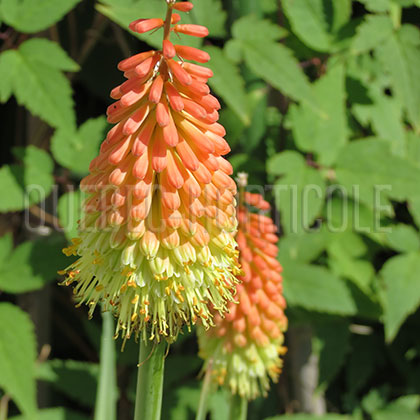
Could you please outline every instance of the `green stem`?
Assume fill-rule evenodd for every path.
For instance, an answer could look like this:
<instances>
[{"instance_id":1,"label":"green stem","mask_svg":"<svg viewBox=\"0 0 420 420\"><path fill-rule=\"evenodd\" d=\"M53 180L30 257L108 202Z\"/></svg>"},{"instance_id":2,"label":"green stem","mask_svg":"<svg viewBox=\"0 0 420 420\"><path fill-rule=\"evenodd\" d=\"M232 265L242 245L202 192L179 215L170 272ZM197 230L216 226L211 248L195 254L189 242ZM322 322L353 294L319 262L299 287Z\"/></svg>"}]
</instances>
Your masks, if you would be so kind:
<instances>
[{"instance_id":1,"label":"green stem","mask_svg":"<svg viewBox=\"0 0 420 420\"><path fill-rule=\"evenodd\" d=\"M161 416L162 396L164 376L164 364L166 345L165 340L158 343L152 343L141 339L140 348L136 400L134 420L160 420Z\"/></svg>"},{"instance_id":2,"label":"green stem","mask_svg":"<svg viewBox=\"0 0 420 420\"><path fill-rule=\"evenodd\" d=\"M101 342L99 382L96 398L94 420L117 420L117 406L118 392L116 376L116 358L114 336L114 322L112 313L108 311L102 314L103 321Z\"/></svg>"},{"instance_id":3,"label":"green stem","mask_svg":"<svg viewBox=\"0 0 420 420\"><path fill-rule=\"evenodd\" d=\"M229 420L246 420L247 418L248 402L246 399L235 394L231 396L230 405L229 416Z\"/></svg>"},{"instance_id":4,"label":"green stem","mask_svg":"<svg viewBox=\"0 0 420 420\"><path fill-rule=\"evenodd\" d=\"M197 411L196 420L205 420L208 409L208 401L210 396L211 388L211 382L212 366L211 361L206 369L206 373L204 378L200 395L199 405Z\"/></svg>"}]
</instances>

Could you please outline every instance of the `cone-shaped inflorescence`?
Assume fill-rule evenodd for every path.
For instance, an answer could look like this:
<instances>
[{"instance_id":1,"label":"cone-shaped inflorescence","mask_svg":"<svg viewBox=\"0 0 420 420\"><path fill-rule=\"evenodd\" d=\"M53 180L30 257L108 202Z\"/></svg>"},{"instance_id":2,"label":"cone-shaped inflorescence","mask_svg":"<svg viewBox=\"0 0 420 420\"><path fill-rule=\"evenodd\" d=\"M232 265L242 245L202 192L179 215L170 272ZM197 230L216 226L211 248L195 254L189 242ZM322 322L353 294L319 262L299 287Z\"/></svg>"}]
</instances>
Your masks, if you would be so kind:
<instances>
[{"instance_id":1,"label":"cone-shaped inflorescence","mask_svg":"<svg viewBox=\"0 0 420 420\"><path fill-rule=\"evenodd\" d=\"M235 204L236 185L231 177L232 167L223 157L230 149L223 137L226 131L218 122L219 102L210 92L207 82L213 71L188 61L204 63L211 59L206 52L187 46L173 45L169 39L172 32L204 37L209 31L200 25L178 24L180 16L172 11L190 11L192 3L168 1L167 19L139 19L130 24L131 30L141 33L162 27L164 31L163 50L143 52L122 61L118 66L128 80L111 91L111 97L116 100L107 110L108 122L115 124L102 144L99 155L91 162L89 175L82 180L81 189L89 195L84 205L85 215L79 226L80 234L64 252L80 258L64 271L67 276L65 284L75 283L74 292L79 303L88 303L91 315L98 302L102 301L106 309L111 307L118 318L117 333L122 331L124 338L141 333L143 339L174 340L184 324L191 325L199 319L207 327L212 324L211 306L222 313L226 311L226 304L233 299L238 268L235 236L236 225Z\"/></svg>"},{"instance_id":2,"label":"cone-shaped inflorescence","mask_svg":"<svg viewBox=\"0 0 420 420\"><path fill-rule=\"evenodd\" d=\"M261 195L240 191L240 204L238 208L239 229L236 237L240 254L239 258L244 274L238 278L243 282L237 286L237 303L231 302L229 306L229 312L224 318L217 313L215 317L215 327L208 330L199 329L200 354L205 361L205 369L211 369L213 378L221 385L227 386L232 393L251 400L260 395L265 395L269 387L269 378L276 380L281 371L282 361L280 357L286 350L283 346L283 334L287 327L287 321L284 311L286 305L282 293L281 266L276 258L278 250L276 244L278 239L275 233L277 229L271 218L263 213L269 210L270 206Z\"/></svg>"}]
</instances>

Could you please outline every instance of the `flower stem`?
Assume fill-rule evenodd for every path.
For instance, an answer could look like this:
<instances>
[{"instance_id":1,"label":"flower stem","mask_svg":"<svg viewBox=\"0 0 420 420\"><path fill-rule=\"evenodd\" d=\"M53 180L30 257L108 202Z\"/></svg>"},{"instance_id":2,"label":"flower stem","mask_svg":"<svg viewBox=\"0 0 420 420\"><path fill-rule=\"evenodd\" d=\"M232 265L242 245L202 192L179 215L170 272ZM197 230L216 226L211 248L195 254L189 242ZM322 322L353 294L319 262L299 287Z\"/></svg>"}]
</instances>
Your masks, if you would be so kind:
<instances>
[{"instance_id":1,"label":"flower stem","mask_svg":"<svg viewBox=\"0 0 420 420\"><path fill-rule=\"evenodd\" d=\"M208 401L210 396L211 386L211 380L212 366L211 361L206 369L206 373L204 378L200 395L199 405L197 411L196 420L205 420L208 409Z\"/></svg>"},{"instance_id":2,"label":"flower stem","mask_svg":"<svg viewBox=\"0 0 420 420\"><path fill-rule=\"evenodd\" d=\"M102 330L100 357L100 371L98 388L96 398L94 420L117 420L117 415L116 411L118 394L116 379L116 359L114 337L114 322L112 313L108 311L102 314L103 323Z\"/></svg>"},{"instance_id":3,"label":"flower stem","mask_svg":"<svg viewBox=\"0 0 420 420\"><path fill-rule=\"evenodd\" d=\"M247 420L248 402L246 399L235 394L231 396L230 405L229 416L229 420Z\"/></svg>"},{"instance_id":4,"label":"flower stem","mask_svg":"<svg viewBox=\"0 0 420 420\"><path fill-rule=\"evenodd\" d=\"M166 346L166 342L154 343L141 339L140 348L136 399L134 420L160 420L161 416L162 396L164 376L164 363Z\"/></svg>"}]
</instances>

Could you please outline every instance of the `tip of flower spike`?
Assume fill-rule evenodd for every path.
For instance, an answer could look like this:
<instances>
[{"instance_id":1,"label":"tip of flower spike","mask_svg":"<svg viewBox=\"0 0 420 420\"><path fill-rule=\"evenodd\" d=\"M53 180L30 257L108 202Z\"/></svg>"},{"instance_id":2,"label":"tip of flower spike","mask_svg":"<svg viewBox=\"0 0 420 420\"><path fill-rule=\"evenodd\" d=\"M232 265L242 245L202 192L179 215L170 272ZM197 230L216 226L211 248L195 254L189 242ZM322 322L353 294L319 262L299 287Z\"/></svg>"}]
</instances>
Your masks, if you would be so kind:
<instances>
[{"instance_id":1,"label":"tip of flower spike","mask_svg":"<svg viewBox=\"0 0 420 420\"><path fill-rule=\"evenodd\" d=\"M193 7L194 7L192 3L187 1L188 2L185 2L175 3L172 7L177 10L183 12L187 12L191 11Z\"/></svg>"}]
</instances>

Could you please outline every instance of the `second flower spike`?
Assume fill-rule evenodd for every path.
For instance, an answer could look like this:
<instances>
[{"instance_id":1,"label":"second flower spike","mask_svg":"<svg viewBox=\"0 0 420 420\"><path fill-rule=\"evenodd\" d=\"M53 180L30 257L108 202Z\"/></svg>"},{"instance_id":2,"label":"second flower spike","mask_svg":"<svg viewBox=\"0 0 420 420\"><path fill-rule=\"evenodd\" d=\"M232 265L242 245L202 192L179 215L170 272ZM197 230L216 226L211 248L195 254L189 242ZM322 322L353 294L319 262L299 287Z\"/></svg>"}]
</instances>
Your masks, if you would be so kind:
<instances>
[{"instance_id":1,"label":"second flower spike","mask_svg":"<svg viewBox=\"0 0 420 420\"><path fill-rule=\"evenodd\" d=\"M74 289L77 299L88 304L92 313L98 302L103 301L105 308L111 308L118 318L117 332L121 331L125 338L141 333L143 339L174 340L183 326L194 324L199 318L206 327L212 324L211 306L221 313L226 311L227 302L233 299L238 268L236 245L233 235L236 229L235 202L236 186L231 177L232 167L223 157L230 149L224 138L225 130L218 122L219 102L211 93L206 81L213 75L210 69L185 61L190 60L203 63L211 59L206 52L190 47L171 44L170 34L174 31L201 37L207 35L207 29L197 25L177 25L181 17L172 10L187 11L193 6L188 2L176 3L169 1L167 19L138 19L129 26L139 33L164 28L163 50L143 52L121 62L118 66L127 80L110 93L116 101L108 109L108 122L115 124L102 144L99 156L91 162L89 175L81 181L81 189L89 195L84 206L85 216L80 225L80 234L64 252L69 255L78 255L78 260L65 270L67 275L66 284L75 283Z\"/></svg>"}]
</instances>

